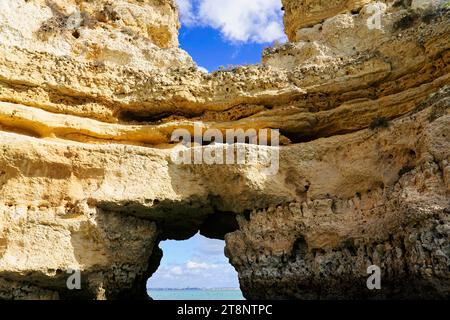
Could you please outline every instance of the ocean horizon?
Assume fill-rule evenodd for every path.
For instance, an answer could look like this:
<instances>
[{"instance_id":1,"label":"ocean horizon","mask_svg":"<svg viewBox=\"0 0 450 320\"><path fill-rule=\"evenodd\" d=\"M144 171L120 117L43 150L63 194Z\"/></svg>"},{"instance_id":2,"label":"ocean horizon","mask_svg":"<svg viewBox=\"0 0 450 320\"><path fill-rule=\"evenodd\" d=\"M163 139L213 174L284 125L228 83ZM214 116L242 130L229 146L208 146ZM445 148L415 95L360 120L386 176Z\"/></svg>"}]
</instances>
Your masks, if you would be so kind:
<instances>
[{"instance_id":1,"label":"ocean horizon","mask_svg":"<svg viewBox=\"0 0 450 320\"><path fill-rule=\"evenodd\" d=\"M147 291L150 296L155 300L233 300L237 301L241 300L245 300L240 289L238 288L148 288Z\"/></svg>"}]
</instances>

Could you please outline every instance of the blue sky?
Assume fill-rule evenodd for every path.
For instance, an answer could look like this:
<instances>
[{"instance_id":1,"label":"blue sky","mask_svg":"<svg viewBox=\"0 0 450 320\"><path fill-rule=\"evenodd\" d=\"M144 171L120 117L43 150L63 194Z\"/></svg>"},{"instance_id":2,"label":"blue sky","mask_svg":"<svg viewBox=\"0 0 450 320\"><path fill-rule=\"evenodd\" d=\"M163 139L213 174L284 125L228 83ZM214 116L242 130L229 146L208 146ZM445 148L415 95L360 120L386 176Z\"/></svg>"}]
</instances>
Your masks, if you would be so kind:
<instances>
[{"instance_id":1,"label":"blue sky","mask_svg":"<svg viewBox=\"0 0 450 320\"><path fill-rule=\"evenodd\" d=\"M209 71L215 71L221 66L251 64L260 63L262 50L277 41L282 42L286 41L282 18L283 14L281 0L177 0L182 27L179 34L180 46L190 54L198 65L205 68Z\"/></svg>"},{"instance_id":2,"label":"blue sky","mask_svg":"<svg viewBox=\"0 0 450 320\"><path fill-rule=\"evenodd\" d=\"M215 71L221 66L251 64L260 63L263 48L270 46L276 41L282 42L286 40L283 30L281 0L177 0L179 8L182 27L179 34L180 46L190 54L198 66L205 68L209 71ZM154 288L175 288L198 287L206 288L229 287L239 288L237 273L224 255L224 241L207 239L198 235L186 241L165 241L160 244L164 254L160 267L149 281L148 286Z\"/></svg>"},{"instance_id":3,"label":"blue sky","mask_svg":"<svg viewBox=\"0 0 450 320\"><path fill-rule=\"evenodd\" d=\"M148 283L148 288L185 288L189 287L212 288L239 288L238 275L230 264L224 254L225 241L208 239L198 234L194 237L185 241L165 241L159 244L164 253L161 264L157 271L151 278Z\"/></svg>"},{"instance_id":4,"label":"blue sky","mask_svg":"<svg viewBox=\"0 0 450 320\"><path fill-rule=\"evenodd\" d=\"M216 30L209 27L201 27L191 28L181 27L179 36L180 46L190 54L198 65L205 68L209 71L215 71L221 66L225 67L232 65L254 64L261 62L261 56L262 50L269 44L259 43L233 43L228 41Z\"/></svg>"}]
</instances>

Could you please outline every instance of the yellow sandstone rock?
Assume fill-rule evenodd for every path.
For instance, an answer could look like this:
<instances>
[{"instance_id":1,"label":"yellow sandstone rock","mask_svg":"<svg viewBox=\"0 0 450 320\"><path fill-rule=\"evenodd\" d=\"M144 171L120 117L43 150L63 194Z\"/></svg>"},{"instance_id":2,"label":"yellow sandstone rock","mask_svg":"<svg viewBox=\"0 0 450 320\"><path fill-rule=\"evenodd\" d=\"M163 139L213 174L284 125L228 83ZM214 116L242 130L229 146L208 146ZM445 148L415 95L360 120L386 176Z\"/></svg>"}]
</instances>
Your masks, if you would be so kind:
<instances>
[{"instance_id":1,"label":"yellow sandstone rock","mask_svg":"<svg viewBox=\"0 0 450 320\"><path fill-rule=\"evenodd\" d=\"M370 3L372 0L304 0L300 1L282 0L285 13L285 17L284 17L286 33L291 41L295 39L296 32L300 28L309 27L321 22L326 19L345 12L358 11L366 4Z\"/></svg>"},{"instance_id":2,"label":"yellow sandstone rock","mask_svg":"<svg viewBox=\"0 0 450 320\"><path fill-rule=\"evenodd\" d=\"M205 74L199 71L187 53L177 47L178 13L173 0L111 1L4 0L0 2L0 299L146 298L146 282L159 265L161 254L158 244L163 239L187 239L199 231L207 236L226 239L226 254L238 272L245 297L252 299L281 298L448 298L450 293L449 255L450 138L450 10L439 5L428 11L393 5L388 1L380 3L382 29L370 29L366 21L371 15L365 1L284 1L286 30L291 42L264 51L262 64ZM225 133L227 129L280 130L279 169L274 175L265 174L263 162L230 165L178 164L172 158L175 145L170 138L176 129L185 129L194 134L196 126ZM378 292L367 291L366 282L368 265L377 263L383 270L383 289ZM66 282L72 269L81 272L81 290L69 290ZM195 150L205 151L210 146L193 143Z\"/></svg>"}]
</instances>

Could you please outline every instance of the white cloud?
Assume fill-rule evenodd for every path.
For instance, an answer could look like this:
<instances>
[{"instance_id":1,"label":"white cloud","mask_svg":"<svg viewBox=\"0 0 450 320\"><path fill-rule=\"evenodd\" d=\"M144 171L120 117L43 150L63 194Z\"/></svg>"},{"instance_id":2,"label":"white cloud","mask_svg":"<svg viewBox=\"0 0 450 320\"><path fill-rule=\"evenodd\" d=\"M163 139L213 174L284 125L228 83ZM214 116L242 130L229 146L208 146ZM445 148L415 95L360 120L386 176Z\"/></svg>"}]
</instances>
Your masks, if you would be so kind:
<instances>
[{"instance_id":1,"label":"white cloud","mask_svg":"<svg viewBox=\"0 0 450 320\"><path fill-rule=\"evenodd\" d=\"M149 288L179 288L196 287L209 288L232 287L237 288L239 286L237 273L224 254L225 241L221 240L208 239L198 234L189 240L179 242L175 241L169 241L163 242L160 246L164 252L164 255L160 266L154 275L149 279L148 284Z\"/></svg>"},{"instance_id":2,"label":"white cloud","mask_svg":"<svg viewBox=\"0 0 450 320\"><path fill-rule=\"evenodd\" d=\"M239 286L236 272L230 265L221 263L222 264L214 264L191 260L181 264L174 264L167 266L160 267L156 273L149 279L148 286L152 288L175 288L198 287L210 288L231 287L235 288Z\"/></svg>"},{"instance_id":3,"label":"white cloud","mask_svg":"<svg viewBox=\"0 0 450 320\"><path fill-rule=\"evenodd\" d=\"M195 15L194 15L192 3L193 0L177 0L178 7L180 16L180 20L183 25L188 26L195 25L196 23Z\"/></svg>"},{"instance_id":4,"label":"white cloud","mask_svg":"<svg viewBox=\"0 0 450 320\"><path fill-rule=\"evenodd\" d=\"M192 270L207 270L216 268L219 266L216 264L211 264L199 262L191 261L189 260L186 264L186 268Z\"/></svg>"},{"instance_id":5,"label":"white cloud","mask_svg":"<svg viewBox=\"0 0 450 320\"><path fill-rule=\"evenodd\" d=\"M220 30L221 34L228 40L232 42L250 42L261 43L272 42L278 40L283 41L285 37L283 29L281 5L281 0L177 0L180 11L181 22L186 26L208 26Z\"/></svg>"},{"instance_id":6,"label":"white cloud","mask_svg":"<svg viewBox=\"0 0 450 320\"><path fill-rule=\"evenodd\" d=\"M183 274L183 270L180 266L176 266L169 269L169 274L177 275L181 275Z\"/></svg>"},{"instance_id":7,"label":"white cloud","mask_svg":"<svg viewBox=\"0 0 450 320\"><path fill-rule=\"evenodd\" d=\"M198 65L198 70L204 73L209 73L209 70L203 67L199 66Z\"/></svg>"}]
</instances>

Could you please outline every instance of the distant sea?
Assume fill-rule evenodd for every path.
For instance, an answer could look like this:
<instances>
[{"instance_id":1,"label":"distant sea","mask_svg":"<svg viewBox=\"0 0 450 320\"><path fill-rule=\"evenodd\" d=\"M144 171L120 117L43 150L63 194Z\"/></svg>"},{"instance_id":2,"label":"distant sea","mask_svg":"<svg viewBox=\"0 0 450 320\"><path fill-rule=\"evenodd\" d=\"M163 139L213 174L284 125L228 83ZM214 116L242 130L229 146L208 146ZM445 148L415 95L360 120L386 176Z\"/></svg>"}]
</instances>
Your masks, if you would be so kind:
<instances>
[{"instance_id":1,"label":"distant sea","mask_svg":"<svg viewBox=\"0 0 450 320\"><path fill-rule=\"evenodd\" d=\"M240 290L238 289L148 289L148 294L155 300L245 300Z\"/></svg>"}]
</instances>

